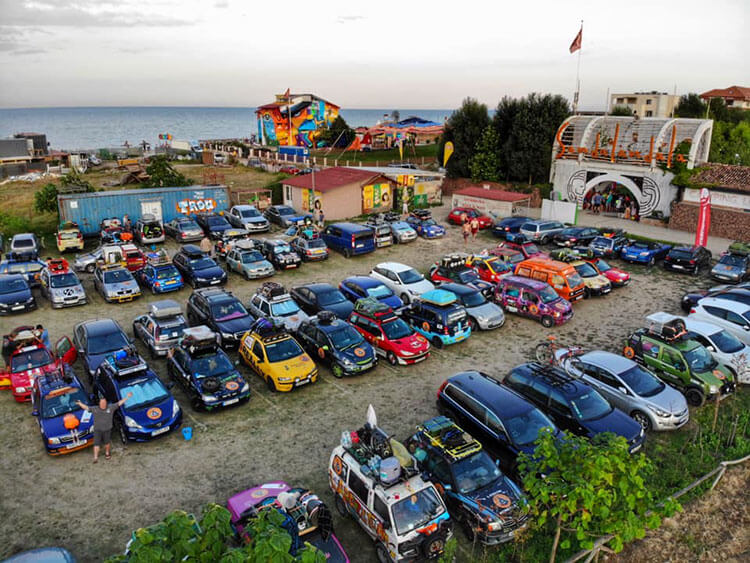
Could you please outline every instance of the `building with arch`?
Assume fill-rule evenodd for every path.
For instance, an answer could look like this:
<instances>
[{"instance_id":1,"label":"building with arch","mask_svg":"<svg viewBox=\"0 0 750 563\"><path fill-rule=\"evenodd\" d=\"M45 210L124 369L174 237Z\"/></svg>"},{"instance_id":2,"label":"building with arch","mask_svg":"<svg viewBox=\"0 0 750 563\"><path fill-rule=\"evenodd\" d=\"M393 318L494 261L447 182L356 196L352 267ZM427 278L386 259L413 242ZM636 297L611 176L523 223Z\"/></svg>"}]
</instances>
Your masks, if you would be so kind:
<instances>
[{"instance_id":1,"label":"building with arch","mask_svg":"<svg viewBox=\"0 0 750 563\"><path fill-rule=\"evenodd\" d=\"M670 183L675 174L669 171L675 163L683 163L690 169L708 161L713 121L702 119L672 118L653 118L577 115L567 118L559 127L553 144L550 180L553 184L552 198L581 204L594 190L601 191L613 185L630 192L638 207L640 216L659 215L670 216L672 202L677 198L678 189Z\"/></svg>"}]
</instances>

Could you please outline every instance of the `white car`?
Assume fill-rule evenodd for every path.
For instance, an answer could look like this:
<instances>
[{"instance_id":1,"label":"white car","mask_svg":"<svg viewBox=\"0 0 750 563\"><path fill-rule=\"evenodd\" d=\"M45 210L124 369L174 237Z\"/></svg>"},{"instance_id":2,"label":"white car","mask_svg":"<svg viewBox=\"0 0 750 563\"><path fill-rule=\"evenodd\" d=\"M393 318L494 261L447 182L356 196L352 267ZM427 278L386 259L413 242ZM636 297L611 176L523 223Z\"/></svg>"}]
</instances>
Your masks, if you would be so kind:
<instances>
[{"instance_id":1,"label":"white car","mask_svg":"<svg viewBox=\"0 0 750 563\"><path fill-rule=\"evenodd\" d=\"M746 345L750 345L750 305L719 298L703 298L692 308L688 318L708 322L725 329L736 337Z\"/></svg>"},{"instance_id":2,"label":"white car","mask_svg":"<svg viewBox=\"0 0 750 563\"><path fill-rule=\"evenodd\" d=\"M703 345L712 355L714 359L732 372L738 382L746 384L750 383L750 347L742 342L730 332L712 322L707 322L690 316L685 319L686 328L691 334L691 338Z\"/></svg>"},{"instance_id":3,"label":"white car","mask_svg":"<svg viewBox=\"0 0 750 563\"><path fill-rule=\"evenodd\" d=\"M398 295L405 304L410 304L414 298L420 296L428 291L435 289L433 283L425 279L423 275L413 268L404 264L396 262L385 262L376 265L371 271L369 276L380 281Z\"/></svg>"}]
</instances>

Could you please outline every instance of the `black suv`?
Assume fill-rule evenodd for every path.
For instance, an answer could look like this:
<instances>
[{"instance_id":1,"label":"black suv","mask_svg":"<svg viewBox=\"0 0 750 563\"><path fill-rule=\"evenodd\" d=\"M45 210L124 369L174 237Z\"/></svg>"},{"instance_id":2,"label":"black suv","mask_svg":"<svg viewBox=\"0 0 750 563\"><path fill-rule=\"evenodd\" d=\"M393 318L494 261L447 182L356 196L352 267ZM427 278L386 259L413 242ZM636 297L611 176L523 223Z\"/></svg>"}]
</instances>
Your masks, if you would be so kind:
<instances>
[{"instance_id":1,"label":"black suv","mask_svg":"<svg viewBox=\"0 0 750 563\"><path fill-rule=\"evenodd\" d=\"M227 273L211 258L196 245L189 244L183 246L173 258L172 262L177 269L182 275L185 282L189 283L194 288L218 285L224 285L227 281Z\"/></svg>"},{"instance_id":2,"label":"black suv","mask_svg":"<svg viewBox=\"0 0 750 563\"><path fill-rule=\"evenodd\" d=\"M256 245L260 250L263 255L275 268L280 270L296 268L301 266L302 261L299 255L293 250L287 241L280 239L263 239L255 241Z\"/></svg>"},{"instance_id":3,"label":"black suv","mask_svg":"<svg viewBox=\"0 0 750 563\"><path fill-rule=\"evenodd\" d=\"M694 275L698 275L701 269L710 269L712 255L708 249L702 246L676 246L671 249L666 256L663 263L665 269L675 271L690 273Z\"/></svg>"},{"instance_id":4,"label":"black suv","mask_svg":"<svg viewBox=\"0 0 750 563\"><path fill-rule=\"evenodd\" d=\"M327 283L309 283L299 286L293 287L289 292L292 297L308 315L314 315L324 310L331 311L339 318L346 321L349 317L354 308L354 306L339 289Z\"/></svg>"},{"instance_id":5,"label":"black suv","mask_svg":"<svg viewBox=\"0 0 750 563\"><path fill-rule=\"evenodd\" d=\"M200 213L195 215L195 219L198 224L203 230L206 235L215 240L219 240L224 232L225 231L232 228L232 226L225 217L216 213Z\"/></svg>"},{"instance_id":6,"label":"black suv","mask_svg":"<svg viewBox=\"0 0 750 563\"><path fill-rule=\"evenodd\" d=\"M640 449L645 438L645 434L640 424L623 412L615 408L592 387L580 379L571 376L561 369L532 362L520 365L513 369L503 381L505 385L513 389L548 415L560 429L569 431L574 434L591 438L603 432L610 432L624 437L628 442L631 454Z\"/></svg>"},{"instance_id":7,"label":"black suv","mask_svg":"<svg viewBox=\"0 0 750 563\"><path fill-rule=\"evenodd\" d=\"M187 316L190 326L205 325L218 334L219 343L224 347L237 347L242 337L252 324L255 319L245 308L239 299L230 292L219 288L206 288L195 290L190 296L187 303Z\"/></svg>"},{"instance_id":8,"label":"black suv","mask_svg":"<svg viewBox=\"0 0 750 563\"><path fill-rule=\"evenodd\" d=\"M569 247L581 245L586 246L593 241L593 239L600 235L600 231L598 229L591 227L569 227L554 235L553 240L556 245L565 247Z\"/></svg>"}]
</instances>

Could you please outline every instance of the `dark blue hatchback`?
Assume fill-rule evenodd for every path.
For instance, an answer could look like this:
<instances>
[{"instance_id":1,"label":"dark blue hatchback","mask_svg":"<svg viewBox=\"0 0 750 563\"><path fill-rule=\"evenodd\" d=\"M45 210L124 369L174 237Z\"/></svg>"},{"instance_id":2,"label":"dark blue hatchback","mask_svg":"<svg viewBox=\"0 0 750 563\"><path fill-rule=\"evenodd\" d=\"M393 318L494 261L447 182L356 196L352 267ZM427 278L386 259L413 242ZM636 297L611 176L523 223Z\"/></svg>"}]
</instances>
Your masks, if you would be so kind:
<instances>
[{"instance_id":1,"label":"dark blue hatchback","mask_svg":"<svg viewBox=\"0 0 750 563\"><path fill-rule=\"evenodd\" d=\"M403 302L399 297L394 294L392 290L379 281L367 276L352 276L345 279L339 284L339 288L344 295L353 303L360 299L369 297L374 298L395 310L404 306Z\"/></svg>"},{"instance_id":2,"label":"dark blue hatchback","mask_svg":"<svg viewBox=\"0 0 750 563\"><path fill-rule=\"evenodd\" d=\"M25 312L35 309L37 305L26 280L23 275L17 274L0 276L0 315L4 315Z\"/></svg>"},{"instance_id":3,"label":"dark blue hatchback","mask_svg":"<svg viewBox=\"0 0 750 563\"><path fill-rule=\"evenodd\" d=\"M498 221L493 227L492 232L494 236L505 239L508 233L518 233L521 225L531 220L529 217L515 216L506 217Z\"/></svg>"},{"instance_id":4,"label":"dark blue hatchback","mask_svg":"<svg viewBox=\"0 0 750 563\"><path fill-rule=\"evenodd\" d=\"M173 264L182 275L184 281L189 284L194 288L215 286L227 284L227 273L211 258L196 245L184 245L180 250L173 258Z\"/></svg>"}]
</instances>

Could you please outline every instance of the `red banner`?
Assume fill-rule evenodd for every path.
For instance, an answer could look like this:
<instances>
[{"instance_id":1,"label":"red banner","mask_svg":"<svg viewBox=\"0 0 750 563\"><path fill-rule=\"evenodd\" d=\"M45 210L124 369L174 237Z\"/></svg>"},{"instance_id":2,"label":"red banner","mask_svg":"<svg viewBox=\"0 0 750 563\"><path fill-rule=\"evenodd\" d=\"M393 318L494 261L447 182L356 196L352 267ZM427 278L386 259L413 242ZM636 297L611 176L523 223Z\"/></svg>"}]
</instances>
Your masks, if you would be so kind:
<instances>
[{"instance_id":1,"label":"red banner","mask_svg":"<svg viewBox=\"0 0 750 563\"><path fill-rule=\"evenodd\" d=\"M706 247L708 235L710 228L710 207L711 199L709 189L703 188L700 192L700 204L699 215L695 239L695 245Z\"/></svg>"}]
</instances>

